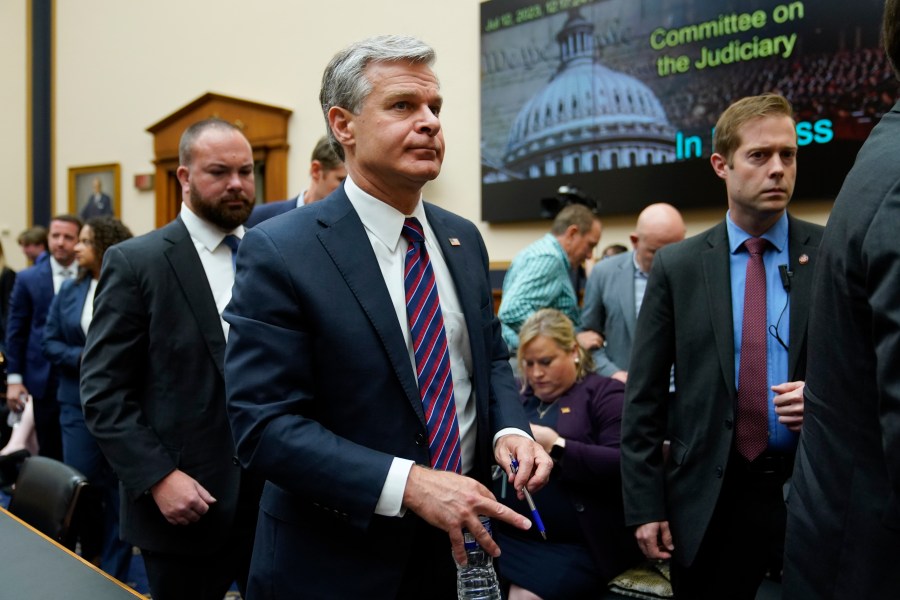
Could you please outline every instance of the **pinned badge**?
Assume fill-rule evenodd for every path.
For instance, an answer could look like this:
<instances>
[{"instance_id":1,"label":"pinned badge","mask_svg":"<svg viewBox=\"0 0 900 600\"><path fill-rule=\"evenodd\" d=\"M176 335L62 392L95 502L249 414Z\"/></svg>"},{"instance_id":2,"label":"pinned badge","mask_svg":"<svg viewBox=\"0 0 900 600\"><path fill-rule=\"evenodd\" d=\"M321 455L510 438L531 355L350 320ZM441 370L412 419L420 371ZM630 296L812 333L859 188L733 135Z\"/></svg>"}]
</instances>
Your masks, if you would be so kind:
<instances>
[{"instance_id":1,"label":"pinned badge","mask_svg":"<svg viewBox=\"0 0 900 600\"><path fill-rule=\"evenodd\" d=\"M798 259L799 264L804 265L808 263L809 261L809 256L806 254L801 254Z\"/></svg>"},{"instance_id":2,"label":"pinned badge","mask_svg":"<svg viewBox=\"0 0 900 600\"><path fill-rule=\"evenodd\" d=\"M450 246L459 246L461 245L459 239L454 237L449 238L449 240Z\"/></svg>"},{"instance_id":3,"label":"pinned badge","mask_svg":"<svg viewBox=\"0 0 900 600\"><path fill-rule=\"evenodd\" d=\"M561 407L560 410L561 414L567 414L571 412L571 408L569 407Z\"/></svg>"}]
</instances>

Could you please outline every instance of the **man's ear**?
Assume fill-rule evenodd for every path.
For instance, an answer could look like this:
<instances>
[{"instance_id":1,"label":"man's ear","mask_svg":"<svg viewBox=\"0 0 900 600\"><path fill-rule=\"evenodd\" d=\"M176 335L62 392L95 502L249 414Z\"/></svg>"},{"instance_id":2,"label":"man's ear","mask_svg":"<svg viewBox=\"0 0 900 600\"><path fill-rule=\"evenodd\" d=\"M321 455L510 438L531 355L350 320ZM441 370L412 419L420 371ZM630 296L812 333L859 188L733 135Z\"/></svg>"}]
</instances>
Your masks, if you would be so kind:
<instances>
[{"instance_id":1,"label":"man's ear","mask_svg":"<svg viewBox=\"0 0 900 600\"><path fill-rule=\"evenodd\" d=\"M630 234L629 238L634 249L635 248L636 250L639 239L638 236L635 232Z\"/></svg>"},{"instance_id":2,"label":"man's ear","mask_svg":"<svg viewBox=\"0 0 900 600\"><path fill-rule=\"evenodd\" d=\"M176 176L183 190L189 190L189 168L185 166L181 165L176 169Z\"/></svg>"},{"instance_id":3,"label":"man's ear","mask_svg":"<svg viewBox=\"0 0 900 600\"><path fill-rule=\"evenodd\" d=\"M310 176L313 181L317 182L323 177L324 171L322 164L319 160L312 160L310 167Z\"/></svg>"},{"instance_id":4,"label":"man's ear","mask_svg":"<svg viewBox=\"0 0 900 600\"><path fill-rule=\"evenodd\" d=\"M727 175L728 165L726 160L720 153L713 153L710 158L710 162L716 174L722 179L727 179Z\"/></svg>"},{"instance_id":5,"label":"man's ear","mask_svg":"<svg viewBox=\"0 0 900 600\"><path fill-rule=\"evenodd\" d=\"M353 121L354 115L348 110L342 107L332 106L328 112L328 122L334 136L341 145L345 147L353 145L353 132L354 126Z\"/></svg>"}]
</instances>

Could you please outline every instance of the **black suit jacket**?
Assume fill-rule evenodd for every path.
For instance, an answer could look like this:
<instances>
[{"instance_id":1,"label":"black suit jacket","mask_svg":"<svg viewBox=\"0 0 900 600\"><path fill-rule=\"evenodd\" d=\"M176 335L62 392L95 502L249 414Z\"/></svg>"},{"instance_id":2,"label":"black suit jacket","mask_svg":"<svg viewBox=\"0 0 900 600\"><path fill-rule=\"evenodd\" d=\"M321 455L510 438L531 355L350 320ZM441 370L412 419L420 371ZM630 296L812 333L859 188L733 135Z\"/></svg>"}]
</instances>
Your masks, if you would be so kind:
<instances>
[{"instance_id":1,"label":"black suit jacket","mask_svg":"<svg viewBox=\"0 0 900 600\"><path fill-rule=\"evenodd\" d=\"M789 514L785 556L784 598L896 598L900 587L900 353L900 174L896 158L900 147L900 103L876 125L846 179L829 218L815 274L810 330L809 364L805 394L805 416L788 505Z\"/></svg>"},{"instance_id":2,"label":"black suit jacket","mask_svg":"<svg viewBox=\"0 0 900 600\"><path fill-rule=\"evenodd\" d=\"M178 218L162 228L110 248L105 255L94 304L94 316L87 337L82 366L81 392L86 423L122 482L122 538L142 548L171 553L191 553L217 549L234 519L242 470L233 459L234 445L226 418L223 368L225 341L219 317L201 261L183 222ZM176 468L183 470L206 488L218 500L198 522L184 527L169 525L147 490Z\"/></svg>"},{"instance_id":3,"label":"black suit jacket","mask_svg":"<svg viewBox=\"0 0 900 600\"><path fill-rule=\"evenodd\" d=\"M373 513L394 456L428 465L429 453L423 408L405 340L376 258L361 222L341 187L325 200L294 210L249 230L241 245L233 300L224 314L231 326L226 362L228 408L241 462L267 479L261 509L281 524L277 547L254 547L254 553L277 573L302 586L310 597L394 597L414 547L417 519L411 512L402 518L377 516ZM474 224L428 203L424 208L453 278L465 318L472 357L473 399L477 404L477 444L473 477L488 482L494 433L507 426L528 430L508 363L508 355L493 308L486 249Z\"/></svg>"},{"instance_id":4,"label":"black suit jacket","mask_svg":"<svg viewBox=\"0 0 900 600\"><path fill-rule=\"evenodd\" d=\"M724 221L706 232L661 249L655 256L637 324L623 414L622 461L626 523L634 526L668 519L681 563L691 564L717 502L732 443L736 398L733 327L727 228ZM790 339L788 372L790 380L802 380L806 369L807 323L813 267L823 227L789 217L789 242L790 268L794 270L790 293ZM675 400L669 401L670 366L675 363ZM671 440L669 461L663 462L663 440ZM808 258L801 264L800 254Z\"/></svg>"}]
</instances>

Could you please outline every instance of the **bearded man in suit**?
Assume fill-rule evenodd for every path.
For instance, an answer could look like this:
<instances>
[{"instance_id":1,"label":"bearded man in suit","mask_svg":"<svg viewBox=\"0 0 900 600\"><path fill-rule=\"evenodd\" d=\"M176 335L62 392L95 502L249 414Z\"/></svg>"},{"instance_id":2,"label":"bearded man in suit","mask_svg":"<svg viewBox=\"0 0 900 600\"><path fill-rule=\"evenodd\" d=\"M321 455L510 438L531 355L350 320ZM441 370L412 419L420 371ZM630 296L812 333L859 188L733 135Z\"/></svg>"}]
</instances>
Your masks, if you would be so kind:
<instances>
[{"instance_id":1,"label":"bearded man in suit","mask_svg":"<svg viewBox=\"0 0 900 600\"><path fill-rule=\"evenodd\" d=\"M94 316L88 332L81 371L81 393L86 423L121 481L121 536L141 549L153 598L221 600L235 579L244 592L252 545L260 485L234 462L234 443L225 413L223 366L228 327L220 315L232 295L234 253L253 205L255 186L251 145L237 127L218 119L208 119L190 126L181 137L177 175L182 189L182 210L176 219L158 230L111 247L105 255L94 302Z\"/></svg>"}]
</instances>

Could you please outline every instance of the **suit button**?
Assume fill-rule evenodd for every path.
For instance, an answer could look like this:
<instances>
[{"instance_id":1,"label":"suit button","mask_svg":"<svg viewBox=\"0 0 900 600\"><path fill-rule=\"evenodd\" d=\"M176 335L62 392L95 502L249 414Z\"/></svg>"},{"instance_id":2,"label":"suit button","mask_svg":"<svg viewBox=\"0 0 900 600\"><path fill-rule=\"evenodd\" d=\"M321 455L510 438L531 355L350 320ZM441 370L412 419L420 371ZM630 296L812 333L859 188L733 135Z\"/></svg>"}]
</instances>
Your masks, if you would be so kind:
<instances>
[{"instance_id":1,"label":"suit button","mask_svg":"<svg viewBox=\"0 0 900 600\"><path fill-rule=\"evenodd\" d=\"M721 466L717 466L715 470L717 479L718 478L722 478L723 476L723 469Z\"/></svg>"},{"instance_id":2,"label":"suit button","mask_svg":"<svg viewBox=\"0 0 900 600\"><path fill-rule=\"evenodd\" d=\"M416 435L415 440L416 445L420 446L424 446L427 445L427 439L424 434L420 433Z\"/></svg>"},{"instance_id":3,"label":"suit button","mask_svg":"<svg viewBox=\"0 0 900 600\"><path fill-rule=\"evenodd\" d=\"M585 508L583 504L579 502L575 502L574 505L575 510L579 513L584 512Z\"/></svg>"},{"instance_id":4,"label":"suit button","mask_svg":"<svg viewBox=\"0 0 900 600\"><path fill-rule=\"evenodd\" d=\"M727 430L731 430L733 426L733 422L731 418L726 418L724 422L724 425Z\"/></svg>"},{"instance_id":5,"label":"suit button","mask_svg":"<svg viewBox=\"0 0 900 600\"><path fill-rule=\"evenodd\" d=\"M233 456L232 459L233 464L237 466L240 466L240 464L239 460L237 456Z\"/></svg>"}]
</instances>

